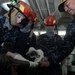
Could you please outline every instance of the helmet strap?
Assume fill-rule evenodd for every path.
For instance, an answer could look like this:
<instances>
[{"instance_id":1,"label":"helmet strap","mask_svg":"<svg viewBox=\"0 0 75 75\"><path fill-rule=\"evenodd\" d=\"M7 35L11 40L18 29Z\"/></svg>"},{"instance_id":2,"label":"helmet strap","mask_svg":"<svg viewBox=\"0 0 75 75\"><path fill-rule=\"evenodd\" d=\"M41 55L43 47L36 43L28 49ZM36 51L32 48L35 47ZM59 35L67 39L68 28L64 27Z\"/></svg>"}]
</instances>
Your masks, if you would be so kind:
<instances>
[{"instance_id":1,"label":"helmet strap","mask_svg":"<svg viewBox=\"0 0 75 75\"><path fill-rule=\"evenodd\" d=\"M27 45L29 45L31 41L33 34L34 22L33 22L31 26L31 28L29 36L27 41Z\"/></svg>"},{"instance_id":2,"label":"helmet strap","mask_svg":"<svg viewBox=\"0 0 75 75\"><path fill-rule=\"evenodd\" d=\"M12 6L9 11L8 17L9 15L9 22L11 26L11 15L13 8Z\"/></svg>"}]
</instances>

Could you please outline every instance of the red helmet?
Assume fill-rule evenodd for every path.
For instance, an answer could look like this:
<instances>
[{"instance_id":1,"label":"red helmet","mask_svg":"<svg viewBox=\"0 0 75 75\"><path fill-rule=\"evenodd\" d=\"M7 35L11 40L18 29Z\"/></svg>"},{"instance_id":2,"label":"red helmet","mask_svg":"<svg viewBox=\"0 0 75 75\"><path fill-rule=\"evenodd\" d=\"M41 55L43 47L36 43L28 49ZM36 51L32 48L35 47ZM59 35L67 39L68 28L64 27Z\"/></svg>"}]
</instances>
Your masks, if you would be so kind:
<instances>
[{"instance_id":1,"label":"red helmet","mask_svg":"<svg viewBox=\"0 0 75 75\"><path fill-rule=\"evenodd\" d=\"M36 12L32 11L30 14L29 19L34 22L38 21L37 20L37 16Z\"/></svg>"},{"instance_id":2,"label":"red helmet","mask_svg":"<svg viewBox=\"0 0 75 75\"><path fill-rule=\"evenodd\" d=\"M53 16L49 16L45 18L47 19L44 20L45 25L48 26L54 26L56 23L56 18Z\"/></svg>"},{"instance_id":3,"label":"red helmet","mask_svg":"<svg viewBox=\"0 0 75 75\"><path fill-rule=\"evenodd\" d=\"M24 15L28 17L30 14L31 10L30 6L26 3L22 1L20 1L19 5L19 9Z\"/></svg>"}]
</instances>

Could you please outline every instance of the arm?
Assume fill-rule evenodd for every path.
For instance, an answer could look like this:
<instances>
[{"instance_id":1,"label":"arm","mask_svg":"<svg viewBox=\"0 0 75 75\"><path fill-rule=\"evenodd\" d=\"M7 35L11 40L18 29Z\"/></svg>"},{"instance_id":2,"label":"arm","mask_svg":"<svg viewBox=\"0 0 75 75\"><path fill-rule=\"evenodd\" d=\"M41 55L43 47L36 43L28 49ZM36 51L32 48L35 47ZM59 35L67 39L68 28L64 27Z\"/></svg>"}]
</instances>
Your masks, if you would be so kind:
<instances>
[{"instance_id":1,"label":"arm","mask_svg":"<svg viewBox=\"0 0 75 75\"><path fill-rule=\"evenodd\" d=\"M2 38L3 32L3 30L2 32L3 28L3 24L5 23L6 16L5 18L1 13L0 15L0 44L1 44L3 40L2 40L1 36Z\"/></svg>"}]
</instances>

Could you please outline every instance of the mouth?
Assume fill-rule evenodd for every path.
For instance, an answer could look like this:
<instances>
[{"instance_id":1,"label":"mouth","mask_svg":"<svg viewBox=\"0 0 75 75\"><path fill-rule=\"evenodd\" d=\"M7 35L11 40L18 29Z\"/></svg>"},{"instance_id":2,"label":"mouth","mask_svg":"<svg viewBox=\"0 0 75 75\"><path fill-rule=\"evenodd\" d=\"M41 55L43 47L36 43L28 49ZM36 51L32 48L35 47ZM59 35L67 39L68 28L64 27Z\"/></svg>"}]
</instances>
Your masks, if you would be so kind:
<instances>
[{"instance_id":1,"label":"mouth","mask_svg":"<svg viewBox=\"0 0 75 75\"><path fill-rule=\"evenodd\" d=\"M71 11L71 9L69 9L66 11L70 13Z\"/></svg>"}]
</instances>

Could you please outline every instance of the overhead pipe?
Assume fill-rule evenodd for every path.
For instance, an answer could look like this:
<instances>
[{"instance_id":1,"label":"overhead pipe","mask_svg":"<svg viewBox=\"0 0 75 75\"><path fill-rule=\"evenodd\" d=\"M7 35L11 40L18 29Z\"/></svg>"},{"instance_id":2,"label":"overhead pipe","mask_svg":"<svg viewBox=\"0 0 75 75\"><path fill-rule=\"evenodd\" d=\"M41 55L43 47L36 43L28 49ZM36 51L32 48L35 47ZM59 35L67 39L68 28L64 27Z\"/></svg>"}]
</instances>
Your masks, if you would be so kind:
<instances>
[{"instance_id":1,"label":"overhead pipe","mask_svg":"<svg viewBox=\"0 0 75 75\"><path fill-rule=\"evenodd\" d=\"M43 18L43 17L39 4L38 0L35 0L40 13L42 20Z\"/></svg>"},{"instance_id":2,"label":"overhead pipe","mask_svg":"<svg viewBox=\"0 0 75 75\"><path fill-rule=\"evenodd\" d=\"M49 4L48 0L45 0L46 2L49 15L51 15L50 8L49 9Z\"/></svg>"},{"instance_id":3,"label":"overhead pipe","mask_svg":"<svg viewBox=\"0 0 75 75\"><path fill-rule=\"evenodd\" d=\"M28 0L30 6L33 11L36 9L34 3L30 0ZM33 7L34 7L34 8L33 9Z\"/></svg>"}]
</instances>

